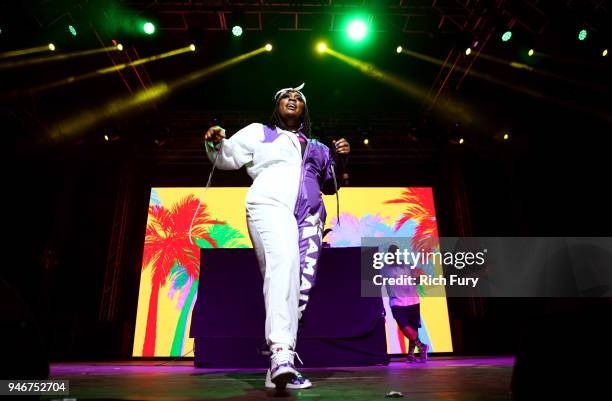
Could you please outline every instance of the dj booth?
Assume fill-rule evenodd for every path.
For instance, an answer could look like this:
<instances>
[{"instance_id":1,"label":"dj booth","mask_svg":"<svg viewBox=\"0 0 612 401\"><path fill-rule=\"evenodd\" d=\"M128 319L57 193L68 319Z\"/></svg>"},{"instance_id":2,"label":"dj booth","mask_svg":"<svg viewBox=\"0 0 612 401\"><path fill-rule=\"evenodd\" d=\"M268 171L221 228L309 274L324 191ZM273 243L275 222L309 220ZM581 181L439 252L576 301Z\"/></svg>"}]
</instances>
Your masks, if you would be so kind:
<instances>
[{"instance_id":1,"label":"dj booth","mask_svg":"<svg viewBox=\"0 0 612 401\"><path fill-rule=\"evenodd\" d=\"M361 297L360 273L361 247L347 248L323 248L320 259L316 285L312 290L308 306L300 324L296 349L306 367L335 366L360 366L389 364L385 332L385 315L382 299ZM197 300L192 313L190 337L194 338L195 367L266 367L270 361L259 353L265 343L264 333L265 313L262 290L263 282L253 249L201 249L201 269Z\"/></svg>"}]
</instances>

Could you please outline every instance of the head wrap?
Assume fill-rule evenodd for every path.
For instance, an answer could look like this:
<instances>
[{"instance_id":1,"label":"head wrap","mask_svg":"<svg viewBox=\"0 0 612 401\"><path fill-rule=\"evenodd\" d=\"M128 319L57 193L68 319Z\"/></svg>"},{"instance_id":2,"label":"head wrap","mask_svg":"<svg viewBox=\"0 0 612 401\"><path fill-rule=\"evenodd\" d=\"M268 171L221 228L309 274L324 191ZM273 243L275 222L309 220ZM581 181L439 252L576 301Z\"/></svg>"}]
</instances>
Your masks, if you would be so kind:
<instances>
[{"instance_id":1,"label":"head wrap","mask_svg":"<svg viewBox=\"0 0 612 401\"><path fill-rule=\"evenodd\" d=\"M287 92L296 92L300 94L304 101L305 104L306 102L306 98L302 92L300 91L304 88L305 84L306 83L302 83L302 84L294 88L285 88L280 90L276 92L275 96L274 98L277 102L279 98Z\"/></svg>"}]
</instances>

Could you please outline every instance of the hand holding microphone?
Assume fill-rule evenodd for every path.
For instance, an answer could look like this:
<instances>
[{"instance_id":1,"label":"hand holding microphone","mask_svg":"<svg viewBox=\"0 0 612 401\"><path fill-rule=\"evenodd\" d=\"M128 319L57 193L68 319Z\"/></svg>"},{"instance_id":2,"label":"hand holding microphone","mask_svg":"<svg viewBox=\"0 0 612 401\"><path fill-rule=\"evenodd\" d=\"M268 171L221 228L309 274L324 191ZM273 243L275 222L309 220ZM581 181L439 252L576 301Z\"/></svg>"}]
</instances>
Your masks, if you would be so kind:
<instances>
[{"instance_id":1,"label":"hand holding microphone","mask_svg":"<svg viewBox=\"0 0 612 401\"><path fill-rule=\"evenodd\" d=\"M335 151L337 154L344 155L348 155L350 152L350 145L348 142L345 138L342 138L338 140L333 140L333 143L335 147Z\"/></svg>"},{"instance_id":2,"label":"hand holding microphone","mask_svg":"<svg viewBox=\"0 0 612 401\"><path fill-rule=\"evenodd\" d=\"M223 128L218 125L217 125L210 127L207 131L204 136L204 140L207 141L211 141L216 143L221 142L222 139L226 138L225 131Z\"/></svg>"}]
</instances>

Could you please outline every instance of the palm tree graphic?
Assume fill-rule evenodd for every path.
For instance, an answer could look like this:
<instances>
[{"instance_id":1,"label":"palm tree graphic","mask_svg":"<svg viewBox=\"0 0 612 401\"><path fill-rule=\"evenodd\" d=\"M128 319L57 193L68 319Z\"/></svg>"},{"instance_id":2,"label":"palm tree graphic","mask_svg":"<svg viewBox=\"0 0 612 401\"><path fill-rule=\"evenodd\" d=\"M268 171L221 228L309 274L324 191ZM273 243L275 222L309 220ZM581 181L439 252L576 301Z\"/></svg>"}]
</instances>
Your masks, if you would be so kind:
<instances>
[{"instance_id":1,"label":"palm tree graphic","mask_svg":"<svg viewBox=\"0 0 612 401\"><path fill-rule=\"evenodd\" d=\"M187 325L188 317L192 310L195 301L199 283L199 269L197 275L189 272L184 266L181 266L177 263L171 270L169 275L170 287L168 293L169 298L173 298L177 291L180 293L177 308L181 311L176 325L170 352L170 356L181 356L185 352L184 347L185 334L187 330ZM246 237L238 229L226 224L214 224L207 228L209 236L214 241L208 241L202 238L195 238L196 245L202 248L210 248L214 247L223 248L249 248L242 240Z\"/></svg>"},{"instance_id":2,"label":"palm tree graphic","mask_svg":"<svg viewBox=\"0 0 612 401\"><path fill-rule=\"evenodd\" d=\"M194 195L190 194L180 200L169 209L161 205L153 205L149 207L148 223L146 230L142 269L151 269L151 290L146 325L142 356L154 356L156 339L158 298L160 289L165 286L173 267L182 266L188 279L195 281L199 278L199 248L197 243L191 244L189 240L189 228L193 214L197 211L192 230L192 236L212 247L217 247L216 241L209 234L208 226L226 223L210 218L206 204L202 204Z\"/></svg>"},{"instance_id":3,"label":"palm tree graphic","mask_svg":"<svg viewBox=\"0 0 612 401\"><path fill-rule=\"evenodd\" d=\"M395 223L395 231L399 230L408 220L412 219L418 223L411 244L413 250L417 251L422 250L428 253L438 246L438 231L433 196L430 188L405 188L400 198L390 200L383 202L386 204L405 204L406 208L401 218Z\"/></svg>"}]
</instances>

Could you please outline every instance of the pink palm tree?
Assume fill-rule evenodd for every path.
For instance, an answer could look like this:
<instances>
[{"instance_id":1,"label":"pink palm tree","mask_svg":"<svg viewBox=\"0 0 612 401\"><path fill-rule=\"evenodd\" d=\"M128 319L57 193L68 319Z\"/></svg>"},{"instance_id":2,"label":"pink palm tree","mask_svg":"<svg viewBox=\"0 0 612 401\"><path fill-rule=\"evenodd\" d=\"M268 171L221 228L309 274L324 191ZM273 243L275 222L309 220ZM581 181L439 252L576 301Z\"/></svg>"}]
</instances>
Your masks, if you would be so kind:
<instances>
[{"instance_id":1,"label":"pink palm tree","mask_svg":"<svg viewBox=\"0 0 612 401\"><path fill-rule=\"evenodd\" d=\"M400 198L391 200L384 202L388 204L398 203L407 205L401 219L396 222L395 227L396 232L410 219L414 219L418 224L411 244L414 250L423 250L427 252L431 251L437 244L438 238L438 231L433 196L430 188L417 188L406 188Z\"/></svg>"},{"instance_id":2,"label":"pink palm tree","mask_svg":"<svg viewBox=\"0 0 612 401\"><path fill-rule=\"evenodd\" d=\"M151 290L142 356L154 356L155 352L157 313L159 291L165 284L171 269L176 264L183 266L188 277L196 281L199 277L199 248L196 244L189 241L189 227L194 214L197 211L192 230L192 236L207 242L213 247L217 247L215 242L208 233L207 226L213 224L223 224L225 223L210 218L206 205L201 203L195 196L190 194L168 209L160 205L150 206L148 223L146 230L142 269L151 268Z\"/></svg>"}]
</instances>

